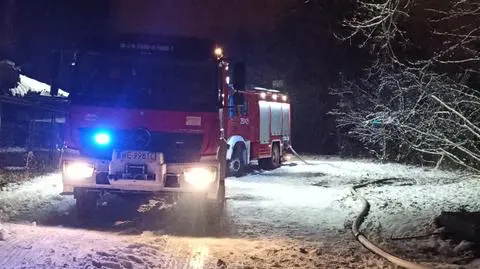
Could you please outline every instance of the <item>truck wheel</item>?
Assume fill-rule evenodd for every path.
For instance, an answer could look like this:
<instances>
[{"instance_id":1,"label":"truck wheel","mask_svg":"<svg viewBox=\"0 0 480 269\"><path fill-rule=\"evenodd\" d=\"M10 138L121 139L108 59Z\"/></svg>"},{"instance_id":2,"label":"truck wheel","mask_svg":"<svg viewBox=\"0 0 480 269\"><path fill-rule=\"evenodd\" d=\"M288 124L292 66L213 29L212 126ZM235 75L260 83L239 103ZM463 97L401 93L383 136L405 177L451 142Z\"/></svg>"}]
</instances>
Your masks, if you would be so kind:
<instances>
[{"instance_id":1,"label":"truck wheel","mask_svg":"<svg viewBox=\"0 0 480 269\"><path fill-rule=\"evenodd\" d=\"M273 144L272 149L272 156L269 158L260 159L259 162L260 168L264 169L265 170L272 170L277 168L280 167L281 163L280 149L278 144Z\"/></svg>"},{"instance_id":2,"label":"truck wheel","mask_svg":"<svg viewBox=\"0 0 480 269\"><path fill-rule=\"evenodd\" d=\"M242 146L236 145L232 154L232 156L229 162L228 163L229 174L232 176L239 177L243 176L245 173L246 164L245 155L245 150L244 146Z\"/></svg>"},{"instance_id":3,"label":"truck wheel","mask_svg":"<svg viewBox=\"0 0 480 269\"><path fill-rule=\"evenodd\" d=\"M94 192L89 192L81 190L76 192L76 206L79 219L80 218L85 218L91 216L95 209L96 209L98 197L98 194Z\"/></svg>"}]
</instances>

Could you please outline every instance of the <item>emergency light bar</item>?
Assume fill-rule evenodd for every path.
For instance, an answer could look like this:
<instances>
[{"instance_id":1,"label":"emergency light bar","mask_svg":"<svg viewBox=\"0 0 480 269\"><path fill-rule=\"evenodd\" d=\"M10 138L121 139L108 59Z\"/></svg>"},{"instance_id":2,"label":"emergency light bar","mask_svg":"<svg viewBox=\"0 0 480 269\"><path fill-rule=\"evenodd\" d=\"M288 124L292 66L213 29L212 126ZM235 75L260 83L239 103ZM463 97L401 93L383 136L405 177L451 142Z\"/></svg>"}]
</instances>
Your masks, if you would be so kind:
<instances>
[{"instance_id":1,"label":"emergency light bar","mask_svg":"<svg viewBox=\"0 0 480 269\"><path fill-rule=\"evenodd\" d=\"M254 87L253 90L260 91L262 91L274 93L280 93L280 91L271 89L264 88L258 87Z\"/></svg>"},{"instance_id":2,"label":"emergency light bar","mask_svg":"<svg viewBox=\"0 0 480 269\"><path fill-rule=\"evenodd\" d=\"M287 94L282 94L280 91L276 90L258 87L253 87L252 89L256 92L260 92L259 94L261 99L263 100L267 100L280 101L286 102L288 101L288 97Z\"/></svg>"}]
</instances>

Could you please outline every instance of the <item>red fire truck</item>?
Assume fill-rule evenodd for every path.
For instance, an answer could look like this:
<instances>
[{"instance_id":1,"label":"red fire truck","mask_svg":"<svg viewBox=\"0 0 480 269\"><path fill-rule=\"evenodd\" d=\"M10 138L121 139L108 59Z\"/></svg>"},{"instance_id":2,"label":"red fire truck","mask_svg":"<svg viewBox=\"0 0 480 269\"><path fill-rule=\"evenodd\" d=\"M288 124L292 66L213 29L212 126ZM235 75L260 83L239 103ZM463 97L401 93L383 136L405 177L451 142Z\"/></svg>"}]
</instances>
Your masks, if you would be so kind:
<instances>
[{"instance_id":1,"label":"red fire truck","mask_svg":"<svg viewBox=\"0 0 480 269\"><path fill-rule=\"evenodd\" d=\"M230 100L227 128L228 149L227 153L228 169L231 175L240 176L244 174L246 170L246 166L255 160L262 169L274 169L280 166L285 152L287 151L290 145L290 106L288 96L277 91L263 88L252 88L248 90L239 92L230 96ZM234 106L234 99L236 95L244 95L240 98L244 103Z\"/></svg>"},{"instance_id":2,"label":"red fire truck","mask_svg":"<svg viewBox=\"0 0 480 269\"><path fill-rule=\"evenodd\" d=\"M102 40L97 38L91 43L83 43L72 51L68 72L56 72L64 81L55 83L71 90L71 106L66 122L65 145L62 154L61 162L63 181L63 194L74 194L79 214L91 213L102 193L195 193L197 197L208 198L217 205L223 201L225 196L225 180L228 164L233 174L240 175L249 162L257 159L262 167L270 169L280 166L281 155L289 142L289 107L287 97L276 92L257 88L245 90L245 67L243 63L230 63L223 55L223 50L210 41L193 38L171 38L152 36L124 36ZM68 59L69 52L62 52L62 59Z\"/></svg>"}]
</instances>

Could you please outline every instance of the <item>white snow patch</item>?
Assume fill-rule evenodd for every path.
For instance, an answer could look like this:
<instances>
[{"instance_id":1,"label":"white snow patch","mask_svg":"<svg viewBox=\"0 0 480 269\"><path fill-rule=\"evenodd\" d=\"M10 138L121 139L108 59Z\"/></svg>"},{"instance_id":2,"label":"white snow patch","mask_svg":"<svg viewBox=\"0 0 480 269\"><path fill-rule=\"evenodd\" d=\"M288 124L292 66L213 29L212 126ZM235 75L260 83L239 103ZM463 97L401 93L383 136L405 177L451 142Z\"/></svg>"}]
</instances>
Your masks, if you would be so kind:
<instances>
[{"instance_id":1,"label":"white snow patch","mask_svg":"<svg viewBox=\"0 0 480 269\"><path fill-rule=\"evenodd\" d=\"M13 171L20 171L25 170L28 168L25 166L7 166L3 167L4 170Z\"/></svg>"},{"instance_id":2,"label":"white snow patch","mask_svg":"<svg viewBox=\"0 0 480 269\"><path fill-rule=\"evenodd\" d=\"M454 182L461 176L457 173L396 164L383 164L365 160L343 160L336 158L308 159L312 165L305 165L298 162L290 163L274 171L262 171L240 178L227 178L227 196L234 201L229 203L230 211L237 215L234 221L248 233L256 230L255 234L273 234L283 230L286 236L292 235L314 239L325 232L318 233L318 231L347 231L346 223L352 220L361 209L361 203L352 199L349 188L354 184L374 180L388 178L396 182L408 181L412 184L420 184L444 182ZM407 220L403 218L385 223L391 228L399 226L408 227L415 224L411 218ZM385 192L386 197L398 195L403 195L403 190L392 194ZM431 219L433 214L428 214L427 219ZM408 197L413 200L418 197ZM383 214L382 210L376 214ZM279 228L272 230L271 227Z\"/></svg>"},{"instance_id":3,"label":"white snow patch","mask_svg":"<svg viewBox=\"0 0 480 269\"><path fill-rule=\"evenodd\" d=\"M22 147L8 147L6 148L0 148L0 153L22 153L27 152L26 148Z\"/></svg>"},{"instance_id":4,"label":"white snow patch","mask_svg":"<svg viewBox=\"0 0 480 269\"><path fill-rule=\"evenodd\" d=\"M361 191L372 205L372 211L368 219L372 221L372 225L382 224L382 229L388 233L400 237L418 233L425 233L433 229L430 225L434 217L438 216L443 211L457 211L461 208L471 211L480 211L480 202L477 197L480 192L480 181L474 178L467 179L457 176L457 179L440 182L434 181L430 181L420 178L416 180L421 183L408 186L395 186L389 185L372 188L367 188Z\"/></svg>"},{"instance_id":5,"label":"white snow patch","mask_svg":"<svg viewBox=\"0 0 480 269\"><path fill-rule=\"evenodd\" d=\"M332 176L338 176L340 182L353 183L357 183L362 179L374 180L383 178L404 179L437 180L458 178L459 174L455 172L451 172L421 167L390 163L383 164L368 160L343 160L335 158L331 158L329 159L308 161L312 163L315 170L319 170ZM299 167L305 171L310 171L313 167L303 165Z\"/></svg>"},{"instance_id":6,"label":"white snow patch","mask_svg":"<svg viewBox=\"0 0 480 269\"><path fill-rule=\"evenodd\" d=\"M20 75L20 81L19 85L15 88L11 90L12 94L17 95L23 96L29 92L35 92L45 96L50 96L50 85L47 84L28 77L24 75ZM61 89L59 89L58 95L62 97L68 97L69 93L68 93Z\"/></svg>"},{"instance_id":7,"label":"white snow patch","mask_svg":"<svg viewBox=\"0 0 480 269\"><path fill-rule=\"evenodd\" d=\"M308 249L309 259L313 259L312 266L299 268L328 268L351 263L350 268L386 268L388 263L369 254L355 242L346 223L352 220L360 211L361 203L351 198L349 189L353 184L384 178L391 179L390 185L373 185L359 190L371 202L372 208L363 229L369 236L373 236L383 246L391 247L390 236L400 237L430 231L432 220L439 212L467 205L467 210L480 210L477 204L480 182L471 175L396 164L383 164L365 160L344 160L336 158L316 158L308 161L314 165L291 163L273 171L262 171L240 178L227 178L227 219L236 230L234 234L227 234L239 239L235 243L250 242L251 238L260 239L258 246L239 247L228 240L218 248L189 248L187 257L206 263L217 257L230 265L242 263L244 258L248 266L268 268L277 264L294 267L299 258L294 255L308 255L297 250L305 245L321 245L317 254L315 249ZM149 256L168 257L159 246L148 240L157 238L162 229L142 233L141 239L108 234L91 233L84 230L58 229L42 227L42 219L71 211L74 203L72 198L58 195L62 190L61 175L53 174L18 185L11 185L0 193L0 220L29 223L21 228L8 224L7 243L13 237L15 242L3 249L0 241L0 256L11 248L29 258L26 263L34 266L37 258L43 266L49 259L59 263L65 262L72 266L103 266L144 267L159 263ZM427 247L442 249L440 253L450 255L454 247L442 241L430 239L420 244L416 241L399 241L395 253L406 257ZM292 240L292 245L271 249L266 242L271 238ZM176 249L179 239L172 236L169 240L170 248L169 253L183 252ZM8 256L11 265L21 264L25 260ZM146 245L138 246L135 240L147 240ZM59 253L71 253L67 262ZM286 257L292 257L286 265L279 262ZM131 248L122 243L124 239L132 244ZM205 238L198 237L198 241L205 242ZM53 247L55 254L47 253ZM459 268L451 265L441 268ZM153 255L152 248L160 253ZM170 223L169 225L183 225L180 223ZM194 239L184 239L190 243ZM217 239L211 239L217 245ZM35 228L33 222L39 223ZM425 259L434 257L420 257Z\"/></svg>"},{"instance_id":8,"label":"white snow patch","mask_svg":"<svg viewBox=\"0 0 480 269\"><path fill-rule=\"evenodd\" d=\"M170 256L164 255L157 250L165 246L155 241L148 244L135 244L136 238L132 237L77 229L70 229L54 227L37 227L14 224L7 224L14 235L14 239L4 242L0 242L0 268L155 268L186 268L183 263ZM168 264L179 265L174 267L169 267Z\"/></svg>"},{"instance_id":9,"label":"white snow patch","mask_svg":"<svg viewBox=\"0 0 480 269\"><path fill-rule=\"evenodd\" d=\"M61 174L51 174L51 175L39 177L20 185L16 184L11 184L5 187L5 191L0 192L0 221L14 221L19 220L26 221L38 221L37 217L45 217L50 212L66 211L72 204L72 198L59 195L62 191Z\"/></svg>"}]
</instances>

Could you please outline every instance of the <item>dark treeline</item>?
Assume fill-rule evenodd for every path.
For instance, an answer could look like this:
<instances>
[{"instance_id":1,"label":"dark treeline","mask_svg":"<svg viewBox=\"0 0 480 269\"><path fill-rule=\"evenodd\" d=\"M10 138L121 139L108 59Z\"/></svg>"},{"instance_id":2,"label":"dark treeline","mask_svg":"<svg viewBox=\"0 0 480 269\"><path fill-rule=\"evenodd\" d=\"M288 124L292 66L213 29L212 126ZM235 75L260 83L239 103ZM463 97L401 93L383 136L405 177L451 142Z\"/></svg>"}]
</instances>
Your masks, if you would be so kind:
<instances>
[{"instance_id":1,"label":"dark treeline","mask_svg":"<svg viewBox=\"0 0 480 269\"><path fill-rule=\"evenodd\" d=\"M283 13L278 19L277 27L274 32L265 34L260 40L251 43L248 53L248 61L251 67L250 78L254 84L271 85L271 81L275 79L284 79L285 90L290 93L293 109L293 134L294 144L298 151L325 154L337 154L343 146L345 136L337 129L334 117L328 113L336 107L336 97L330 94L331 88L338 86L341 77L352 78L358 76L361 71L368 63L368 55L357 47L349 43L339 40L335 35L343 32L342 20L352 13L352 6L350 1L300 1Z\"/></svg>"}]
</instances>

